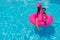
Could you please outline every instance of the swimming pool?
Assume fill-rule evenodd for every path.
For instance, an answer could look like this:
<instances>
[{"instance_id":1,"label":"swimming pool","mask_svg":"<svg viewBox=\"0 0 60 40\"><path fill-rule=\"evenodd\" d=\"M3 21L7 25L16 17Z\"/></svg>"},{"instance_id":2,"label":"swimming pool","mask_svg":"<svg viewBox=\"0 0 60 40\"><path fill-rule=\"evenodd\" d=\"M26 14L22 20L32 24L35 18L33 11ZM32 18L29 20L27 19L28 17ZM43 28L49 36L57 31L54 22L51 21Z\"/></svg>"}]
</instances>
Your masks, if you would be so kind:
<instances>
[{"instance_id":1,"label":"swimming pool","mask_svg":"<svg viewBox=\"0 0 60 40\"><path fill-rule=\"evenodd\" d=\"M37 31L34 25L30 23L29 18L29 16L33 13L37 12L37 8L36 4L38 0L34 1L35 0L27 0L29 1L25 0L0 0L0 40L60 40L60 18L59 20L60 16L60 5L58 4L48 2L50 1L45 2L47 1L40 1L44 8L45 6L47 9L46 13L52 15L54 19L53 23L47 27L40 27L40 31Z\"/></svg>"}]
</instances>

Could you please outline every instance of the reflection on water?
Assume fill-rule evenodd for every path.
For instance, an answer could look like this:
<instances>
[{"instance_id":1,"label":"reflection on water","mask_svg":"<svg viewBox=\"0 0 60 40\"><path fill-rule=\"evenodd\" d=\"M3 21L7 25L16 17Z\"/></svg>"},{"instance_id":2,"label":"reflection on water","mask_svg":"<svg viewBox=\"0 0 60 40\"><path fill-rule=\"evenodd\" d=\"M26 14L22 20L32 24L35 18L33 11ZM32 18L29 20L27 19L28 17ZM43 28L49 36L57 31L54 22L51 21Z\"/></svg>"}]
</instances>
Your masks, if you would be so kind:
<instances>
[{"instance_id":1,"label":"reflection on water","mask_svg":"<svg viewBox=\"0 0 60 40\"><path fill-rule=\"evenodd\" d=\"M41 37L45 37L50 38L52 34L52 36L54 36L55 30L55 28L51 25L47 26L42 26L38 28L40 28L39 32L35 27L35 33L39 35Z\"/></svg>"}]
</instances>

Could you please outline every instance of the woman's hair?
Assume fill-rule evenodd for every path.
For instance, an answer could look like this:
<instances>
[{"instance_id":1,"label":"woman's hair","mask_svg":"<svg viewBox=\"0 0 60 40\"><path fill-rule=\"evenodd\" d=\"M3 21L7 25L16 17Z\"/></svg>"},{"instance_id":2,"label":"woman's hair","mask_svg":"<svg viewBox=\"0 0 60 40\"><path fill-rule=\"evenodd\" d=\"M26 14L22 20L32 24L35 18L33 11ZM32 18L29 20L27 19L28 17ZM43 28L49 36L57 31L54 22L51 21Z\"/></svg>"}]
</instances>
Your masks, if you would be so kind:
<instances>
[{"instance_id":1,"label":"woman's hair","mask_svg":"<svg viewBox=\"0 0 60 40\"><path fill-rule=\"evenodd\" d=\"M41 8L44 9L45 9L46 12L46 8Z\"/></svg>"}]
</instances>

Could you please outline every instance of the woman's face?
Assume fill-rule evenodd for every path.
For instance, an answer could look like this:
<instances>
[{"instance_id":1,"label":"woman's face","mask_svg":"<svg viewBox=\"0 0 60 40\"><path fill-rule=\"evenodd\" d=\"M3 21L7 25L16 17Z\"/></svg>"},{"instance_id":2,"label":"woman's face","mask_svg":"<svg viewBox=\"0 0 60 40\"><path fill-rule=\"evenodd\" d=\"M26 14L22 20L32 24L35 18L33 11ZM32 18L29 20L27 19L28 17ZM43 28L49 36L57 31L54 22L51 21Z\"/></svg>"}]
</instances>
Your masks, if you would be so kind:
<instances>
[{"instance_id":1,"label":"woman's face","mask_svg":"<svg viewBox=\"0 0 60 40\"><path fill-rule=\"evenodd\" d=\"M44 12L47 10L43 9L43 13Z\"/></svg>"}]
</instances>

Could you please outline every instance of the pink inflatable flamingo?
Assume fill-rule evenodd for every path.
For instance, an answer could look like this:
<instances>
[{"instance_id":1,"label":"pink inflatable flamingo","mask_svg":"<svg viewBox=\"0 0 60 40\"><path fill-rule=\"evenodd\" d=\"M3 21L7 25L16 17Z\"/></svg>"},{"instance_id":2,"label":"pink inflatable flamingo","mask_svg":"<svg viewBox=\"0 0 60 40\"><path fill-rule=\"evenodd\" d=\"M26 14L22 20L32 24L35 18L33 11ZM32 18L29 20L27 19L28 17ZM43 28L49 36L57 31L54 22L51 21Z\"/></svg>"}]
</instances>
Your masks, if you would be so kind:
<instances>
[{"instance_id":1,"label":"pink inflatable flamingo","mask_svg":"<svg viewBox=\"0 0 60 40\"><path fill-rule=\"evenodd\" d=\"M46 24L44 23L43 18L43 13L42 6L38 1L37 5L40 9L40 11L38 15L38 26L45 26L50 25L53 21L53 17L47 14L45 15L46 17ZM32 24L36 25L36 20L37 14L35 13L30 15L30 19L29 19Z\"/></svg>"}]
</instances>

